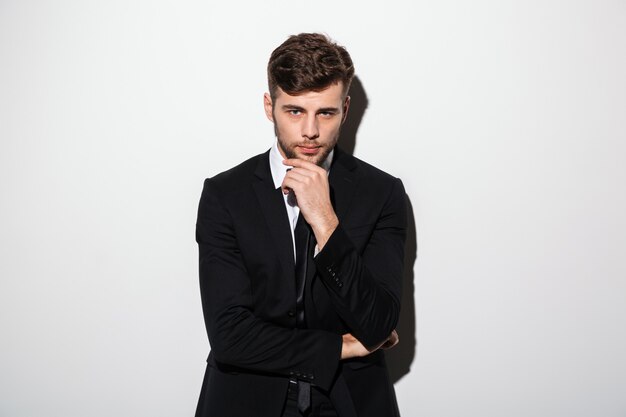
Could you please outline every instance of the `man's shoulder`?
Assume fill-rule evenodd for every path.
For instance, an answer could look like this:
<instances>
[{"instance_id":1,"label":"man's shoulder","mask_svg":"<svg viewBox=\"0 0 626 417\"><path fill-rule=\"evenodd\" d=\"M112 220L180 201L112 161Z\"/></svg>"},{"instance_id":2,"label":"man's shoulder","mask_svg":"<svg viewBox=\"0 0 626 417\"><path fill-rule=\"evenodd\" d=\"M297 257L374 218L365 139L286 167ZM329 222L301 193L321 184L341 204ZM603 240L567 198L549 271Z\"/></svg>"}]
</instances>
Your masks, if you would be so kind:
<instances>
[{"instance_id":1,"label":"man's shoulder","mask_svg":"<svg viewBox=\"0 0 626 417\"><path fill-rule=\"evenodd\" d=\"M398 178L391 174L386 172L379 168L361 159L342 151L340 151L337 157L337 162L340 162L349 169L354 169L362 179L366 180L369 182L373 181L382 185L389 184L398 180Z\"/></svg>"},{"instance_id":2,"label":"man's shoulder","mask_svg":"<svg viewBox=\"0 0 626 417\"><path fill-rule=\"evenodd\" d=\"M232 189L243 184L249 184L251 177L255 175L260 166L263 161L268 159L268 151L254 156L227 170L217 174L207 179L209 181L213 183L220 188L227 189Z\"/></svg>"}]
</instances>

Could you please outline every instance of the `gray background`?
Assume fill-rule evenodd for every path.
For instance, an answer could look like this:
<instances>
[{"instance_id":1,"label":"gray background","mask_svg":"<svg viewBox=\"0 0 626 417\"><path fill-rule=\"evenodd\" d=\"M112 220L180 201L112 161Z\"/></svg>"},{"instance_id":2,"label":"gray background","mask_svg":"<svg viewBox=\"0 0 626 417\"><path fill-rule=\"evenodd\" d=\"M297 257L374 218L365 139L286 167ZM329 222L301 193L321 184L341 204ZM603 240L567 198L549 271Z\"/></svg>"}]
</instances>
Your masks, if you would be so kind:
<instances>
[{"instance_id":1,"label":"gray background","mask_svg":"<svg viewBox=\"0 0 626 417\"><path fill-rule=\"evenodd\" d=\"M626 220L626 133L626 3L622 1L433 1L339 2L77 1L0 1L0 416L192 416L208 350L198 292L195 216L203 179L271 147L273 131L262 110L266 62L272 49L292 33L323 30L350 49L368 104L356 136L355 154L404 180L415 218L417 261L406 270L409 281L399 349L389 360L411 369L396 369L398 398L404 417L509 416L626 416Z\"/></svg>"}]
</instances>

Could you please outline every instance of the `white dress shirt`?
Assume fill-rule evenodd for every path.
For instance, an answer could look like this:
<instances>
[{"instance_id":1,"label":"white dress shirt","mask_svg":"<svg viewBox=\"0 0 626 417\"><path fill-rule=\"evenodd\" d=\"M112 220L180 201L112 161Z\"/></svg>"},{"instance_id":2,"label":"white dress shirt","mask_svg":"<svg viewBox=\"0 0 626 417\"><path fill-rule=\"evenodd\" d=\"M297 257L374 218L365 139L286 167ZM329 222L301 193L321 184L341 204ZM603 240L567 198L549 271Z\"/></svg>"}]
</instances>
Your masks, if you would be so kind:
<instances>
[{"instance_id":1,"label":"white dress shirt","mask_svg":"<svg viewBox=\"0 0 626 417\"><path fill-rule=\"evenodd\" d=\"M276 188L280 188L281 185L287 172L291 168L281 162L285 159L279 151L277 141L276 141L270 150L269 155L270 169L274 184ZM291 192L287 195L283 194L285 204L291 228L292 241L294 252L294 261L296 257L295 240L294 232L300 211L300 210ZM321 166L326 169L327 173L329 172L334 152L334 148L329 154ZM315 251L316 256L318 249L316 244Z\"/></svg>"}]
</instances>

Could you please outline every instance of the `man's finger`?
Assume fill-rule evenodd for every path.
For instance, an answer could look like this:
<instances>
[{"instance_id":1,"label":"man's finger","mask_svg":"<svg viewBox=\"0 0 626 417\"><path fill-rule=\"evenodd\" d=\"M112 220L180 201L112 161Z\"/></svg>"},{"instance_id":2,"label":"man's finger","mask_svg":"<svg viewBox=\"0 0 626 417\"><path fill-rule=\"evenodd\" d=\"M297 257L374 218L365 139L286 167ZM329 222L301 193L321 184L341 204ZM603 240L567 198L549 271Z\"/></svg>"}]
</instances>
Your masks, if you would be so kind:
<instances>
[{"instance_id":1,"label":"man's finger","mask_svg":"<svg viewBox=\"0 0 626 417\"><path fill-rule=\"evenodd\" d=\"M281 188L284 194L287 194L288 191L302 189L300 188L308 183L308 177L299 174L290 172L289 171L281 184Z\"/></svg>"},{"instance_id":2,"label":"man's finger","mask_svg":"<svg viewBox=\"0 0 626 417\"><path fill-rule=\"evenodd\" d=\"M393 347L399 343L399 337L398 333L394 330L393 330L388 339L382 344L381 349L388 349Z\"/></svg>"},{"instance_id":3,"label":"man's finger","mask_svg":"<svg viewBox=\"0 0 626 417\"><path fill-rule=\"evenodd\" d=\"M320 173L321 172L312 170L305 168L299 167L295 167L288 170L287 174L292 173L296 173L313 178L320 175ZM326 175L326 173L324 170L324 174Z\"/></svg>"},{"instance_id":4,"label":"man's finger","mask_svg":"<svg viewBox=\"0 0 626 417\"><path fill-rule=\"evenodd\" d=\"M296 158L289 158L291 159L287 159L283 160L283 164L289 166L311 170L317 171L322 170L325 172L325 170L317 165L311 162Z\"/></svg>"},{"instance_id":5,"label":"man's finger","mask_svg":"<svg viewBox=\"0 0 626 417\"><path fill-rule=\"evenodd\" d=\"M315 178L315 173L310 171L302 170L304 169L295 168L286 173L284 178L292 178L296 180L297 181L303 182Z\"/></svg>"}]
</instances>

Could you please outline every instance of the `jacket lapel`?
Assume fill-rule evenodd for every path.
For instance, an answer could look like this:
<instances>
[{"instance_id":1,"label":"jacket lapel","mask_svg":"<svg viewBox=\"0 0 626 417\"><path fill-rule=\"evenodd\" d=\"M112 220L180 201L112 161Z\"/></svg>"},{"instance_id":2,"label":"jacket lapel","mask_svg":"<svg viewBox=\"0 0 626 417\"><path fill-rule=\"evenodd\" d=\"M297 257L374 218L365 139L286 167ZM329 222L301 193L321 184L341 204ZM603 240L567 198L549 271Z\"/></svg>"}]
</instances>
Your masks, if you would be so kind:
<instances>
[{"instance_id":1,"label":"jacket lapel","mask_svg":"<svg viewBox=\"0 0 626 417\"><path fill-rule=\"evenodd\" d=\"M334 208L340 222L344 219L353 199L357 184L356 166L356 162L353 157L343 152L339 148L335 148L335 157L329 175L329 179L331 198Z\"/></svg>"},{"instance_id":2,"label":"jacket lapel","mask_svg":"<svg viewBox=\"0 0 626 417\"><path fill-rule=\"evenodd\" d=\"M293 254L293 246L291 234L291 229L282 193L280 189L275 189L269 165L269 151L260 156L259 162L255 172L256 178L253 187L260 205L262 214L264 218L275 246L277 255L286 274L294 271L295 266Z\"/></svg>"}]
</instances>

